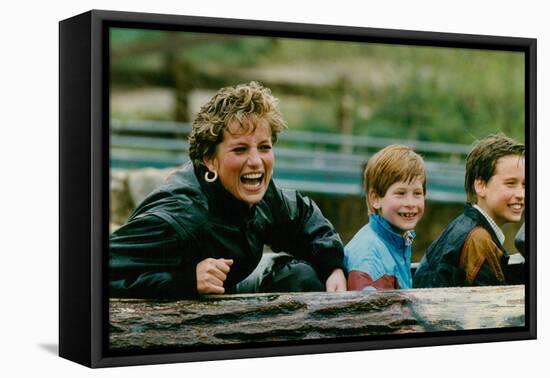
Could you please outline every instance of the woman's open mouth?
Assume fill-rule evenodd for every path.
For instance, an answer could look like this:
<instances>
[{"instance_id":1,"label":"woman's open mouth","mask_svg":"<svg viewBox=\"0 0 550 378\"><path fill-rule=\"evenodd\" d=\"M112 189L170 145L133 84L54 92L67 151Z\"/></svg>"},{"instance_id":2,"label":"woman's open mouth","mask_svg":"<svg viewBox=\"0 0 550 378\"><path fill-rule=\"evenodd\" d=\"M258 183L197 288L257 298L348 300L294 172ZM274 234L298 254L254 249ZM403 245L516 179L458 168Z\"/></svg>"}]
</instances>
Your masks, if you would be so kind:
<instances>
[{"instance_id":1,"label":"woman's open mouth","mask_svg":"<svg viewBox=\"0 0 550 378\"><path fill-rule=\"evenodd\" d=\"M256 172L257 173L248 173L241 176L240 179L241 182L246 188L255 189L261 186L261 185L263 181L264 175L265 174Z\"/></svg>"}]
</instances>

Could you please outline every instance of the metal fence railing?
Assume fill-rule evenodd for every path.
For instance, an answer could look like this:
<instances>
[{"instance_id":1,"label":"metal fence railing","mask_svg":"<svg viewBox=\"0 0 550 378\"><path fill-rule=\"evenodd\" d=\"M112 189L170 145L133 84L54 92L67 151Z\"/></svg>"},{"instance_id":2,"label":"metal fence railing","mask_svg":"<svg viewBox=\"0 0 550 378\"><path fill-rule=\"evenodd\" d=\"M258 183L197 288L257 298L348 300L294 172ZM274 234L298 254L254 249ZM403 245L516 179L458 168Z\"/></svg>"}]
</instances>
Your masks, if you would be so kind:
<instances>
[{"instance_id":1,"label":"metal fence railing","mask_svg":"<svg viewBox=\"0 0 550 378\"><path fill-rule=\"evenodd\" d=\"M317 192L337 195L354 194L360 195L362 191L362 172L364 164L371 155L387 145L396 143L408 145L424 157L427 170L427 199L432 201L463 202L465 198L463 186L465 158L471 147L467 145L372 137L319 132L285 130L280 135L275 150L275 166L274 179L281 186L294 188L306 192ZM112 169L131 169L148 167L163 168L177 166L189 160L188 154L189 146L187 138L192 126L188 123L183 123L152 121L129 121L111 120L110 131L110 164Z\"/></svg>"}]
</instances>

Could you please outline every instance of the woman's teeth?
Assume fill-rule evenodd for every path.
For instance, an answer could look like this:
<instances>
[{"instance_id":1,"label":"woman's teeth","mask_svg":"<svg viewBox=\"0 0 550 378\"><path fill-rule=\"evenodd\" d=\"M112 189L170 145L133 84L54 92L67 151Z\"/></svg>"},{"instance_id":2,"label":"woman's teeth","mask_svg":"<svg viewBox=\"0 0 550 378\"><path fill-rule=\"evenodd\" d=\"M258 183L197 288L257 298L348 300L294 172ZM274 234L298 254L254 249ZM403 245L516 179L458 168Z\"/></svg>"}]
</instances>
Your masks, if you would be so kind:
<instances>
[{"instance_id":1,"label":"woman's teeth","mask_svg":"<svg viewBox=\"0 0 550 378\"><path fill-rule=\"evenodd\" d=\"M260 173L252 173L250 174L246 174L242 176L243 178L248 179L257 179L261 177L263 175Z\"/></svg>"},{"instance_id":2,"label":"woman's teeth","mask_svg":"<svg viewBox=\"0 0 550 378\"><path fill-rule=\"evenodd\" d=\"M249 185L253 185L257 186L261 184L263 178L263 174L261 173L249 173L251 174L246 174L242 176L241 177L241 182L243 182L243 184Z\"/></svg>"}]
</instances>

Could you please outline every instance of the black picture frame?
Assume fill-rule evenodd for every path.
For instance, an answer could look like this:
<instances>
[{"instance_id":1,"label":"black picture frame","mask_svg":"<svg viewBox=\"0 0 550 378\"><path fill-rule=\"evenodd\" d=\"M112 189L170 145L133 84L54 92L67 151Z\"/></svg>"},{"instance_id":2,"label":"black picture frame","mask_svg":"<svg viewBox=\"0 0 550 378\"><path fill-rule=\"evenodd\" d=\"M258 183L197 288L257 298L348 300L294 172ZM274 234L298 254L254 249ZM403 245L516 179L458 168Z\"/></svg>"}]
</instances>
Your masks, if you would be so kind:
<instances>
[{"instance_id":1,"label":"black picture frame","mask_svg":"<svg viewBox=\"0 0 550 378\"><path fill-rule=\"evenodd\" d=\"M537 331L536 306L536 86L536 39L478 35L458 34L260 21L92 10L59 23L59 125L60 129L59 152L60 217L59 234L59 356L90 367L100 367L303 354L500 341L534 339ZM525 327L405 335L398 337L376 337L359 340L335 340L256 347L210 348L192 351L110 356L107 344L108 335L107 260L109 228L109 91L108 29L120 25L151 29L201 31L230 34L339 40L425 46L514 51L525 53L525 121L527 210L525 219L526 233L526 266Z\"/></svg>"}]
</instances>

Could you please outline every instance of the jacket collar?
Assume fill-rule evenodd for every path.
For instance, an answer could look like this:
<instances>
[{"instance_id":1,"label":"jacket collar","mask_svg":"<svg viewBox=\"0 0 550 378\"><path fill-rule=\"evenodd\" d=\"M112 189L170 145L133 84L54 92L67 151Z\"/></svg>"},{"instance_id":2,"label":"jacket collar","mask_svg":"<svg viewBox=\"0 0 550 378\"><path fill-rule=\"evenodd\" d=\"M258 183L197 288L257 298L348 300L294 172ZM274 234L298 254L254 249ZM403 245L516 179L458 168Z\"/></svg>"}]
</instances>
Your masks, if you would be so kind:
<instances>
[{"instance_id":1,"label":"jacket collar","mask_svg":"<svg viewBox=\"0 0 550 378\"><path fill-rule=\"evenodd\" d=\"M255 212L256 205L250 206L246 203L237 199L229 192L224 188L219 179L212 183L206 182L204 176L208 169L202 165L194 167L195 174L202 190L208 201L209 211L218 216L225 218L245 220L252 218Z\"/></svg>"},{"instance_id":2,"label":"jacket collar","mask_svg":"<svg viewBox=\"0 0 550 378\"><path fill-rule=\"evenodd\" d=\"M500 228L494 221L481 207L476 204L472 206L477 210L484 216L488 223L491 227L495 234L495 235L500 243L503 244L505 239L505 235L504 234Z\"/></svg>"},{"instance_id":3,"label":"jacket collar","mask_svg":"<svg viewBox=\"0 0 550 378\"><path fill-rule=\"evenodd\" d=\"M373 230L386 242L393 246L397 248L402 249L410 245L416 236L416 233L413 231L408 231L404 234L399 233L397 229L383 217L377 214L370 214L369 217L369 221L372 225Z\"/></svg>"},{"instance_id":4,"label":"jacket collar","mask_svg":"<svg viewBox=\"0 0 550 378\"><path fill-rule=\"evenodd\" d=\"M501 242L494 229L487 219L479 210L475 208L470 204L466 202L464 213L466 216L472 219L477 223L483 225L485 229L489 232L492 238L502 250L503 246Z\"/></svg>"}]
</instances>

